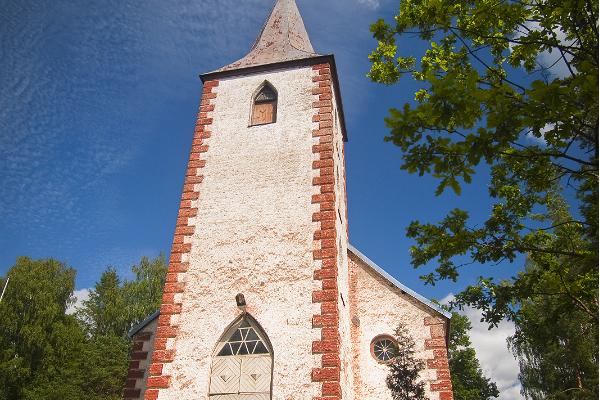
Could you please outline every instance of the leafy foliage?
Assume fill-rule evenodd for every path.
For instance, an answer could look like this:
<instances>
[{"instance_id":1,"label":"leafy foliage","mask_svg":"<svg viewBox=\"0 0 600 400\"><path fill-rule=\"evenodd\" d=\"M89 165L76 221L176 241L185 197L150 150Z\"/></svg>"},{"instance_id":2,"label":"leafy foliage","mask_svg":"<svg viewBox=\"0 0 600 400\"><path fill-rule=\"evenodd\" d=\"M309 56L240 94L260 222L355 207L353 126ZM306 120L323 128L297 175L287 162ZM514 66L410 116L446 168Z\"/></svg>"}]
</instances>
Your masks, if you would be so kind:
<instances>
[{"instance_id":1,"label":"leafy foliage","mask_svg":"<svg viewBox=\"0 0 600 400\"><path fill-rule=\"evenodd\" d=\"M114 268L109 267L102 275L100 280L89 294L89 299L83 302L83 306L78 312L78 317L85 321L90 335L94 337L98 336L111 335L119 337L126 337L129 325L127 316L125 294L119 276Z\"/></svg>"},{"instance_id":2,"label":"leafy foliage","mask_svg":"<svg viewBox=\"0 0 600 400\"><path fill-rule=\"evenodd\" d=\"M423 381L419 381L419 375L424 367L424 362L415 357L415 343L404 325L400 323L395 332L395 337L398 344L397 354L389 364L390 371L386 380L387 385L390 390L394 400L426 400L424 385Z\"/></svg>"},{"instance_id":3,"label":"leafy foliage","mask_svg":"<svg viewBox=\"0 0 600 400\"><path fill-rule=\"evenodd\" d=\"M448 354L454 398L456 400L487 400L499 397L499 392L495 383L484 376L472 345L469 335L471 325L468 318L453 311L450 326Z\"/></svg>"},{"instance_id":4,"label":"leafy foliage","mask_svg":"<svg viewBox=\"0 0 600 400\"><path fill-rule=\"evenodd\" d=\"M151 314L160 308L162 300L162 293L168 266L164 255L162 254L152 260L147 257L142 257L139 264L132 266L132 271L135 276L134 280L125 282L124 287L129 314L128 318L130 323L128 330L141 322Z\"/></svg>"},{"instance_id":5,"label":"leafy foliage","mask_svg":"<svg viewBox=\"0 0 600 400\"><path fill-rule=\"evenodd\" d=\"M122 282L113 268L108 268L90 294L90 298L76 316L67 314L67 310L73 303L75 270L55 260L33 260L21 256L7 274L10 280L6 293L0 305L0 400L117 400L121 397L129 360L130 340L127 336L127 331L157 308L162 296L162 287L167 267L163 255L154 259L142 258L140 264L132 267L136 280ZM0 279L0 284L4 286L4 280Z\"/></svg>"},{"instance_id":6,"label":"leafy foliage","mask_svg":"<svg viewBox=\"0 0 600 400\"><path fill-rule=\"evenodd\" d=\"M533 400L552 399L595 399L599 398L598 387L598 330L585 313L572 307L569 301L560 296L549 296L537 295L522 303L518 318L515 321L516 333L510 340L510 345L520 364L520 379L526 395ZM560 287L560 282L543 282L537 286L545 291L549 287ZM529 271L540 268L531 263L527 266ZM557 279L552 275L548 274L544 279Z\"/></svg>"},{"instance_id":7,"label":"leafy foliage","mask_svg":"<svg viewBox=\"0 0 600 400\"><path fill-rule=\"evenodd\" d=\"M385 121L391 132L386 139L402 149L402 167L410 173L429 174L440 180L436 195L449 188L459 195L464 184L469 184L475 172L490 171L488 193L493 204L486 220L480 223L471 219L468 210L454 209L438 224L413 221L406 233L417 242L411 249L413 266L420 267L436 262L435 271L422 277L429 285L447 279L458 281L462 266L471 264L498 265L526 256L537 268L525 270L512 279L499 281L485 271L477 284L469 287L457 296L456 306L469 305L481 310L485 321L493 325L505 318L533 324L530 312L543 312L540 304L545 302L561 309L555 316L558 325L571 326L570 315L577 315L580 329L598 328L598 3L587 0L403 0L392 24L378 20L370 29L379 45L370 55L372 66L369 76L373 81L390 85L407 75L421 85L413 103L392 111ZM556 366L552 384L530 376L535 365L550 365L553 355L540 351L538 337L525 340L532 332L524 326L518 341L526 347L515 347L520 357L525 394L532 395L538 391L549 396L567 388L553 383L571 381L572 369L565 364ZM399 54L398 36L402 34L416 35L430 44L418 60L415 54ZM599 352L596 341L589 352L579 351L571 355L577 366L598 362L589 354ZM556 343L557 337L543 339ZM525 356L534 350L535 358Z\"/></svg>"},{"instance_id":8,"label":"leafy foliage","mask_svg":"<svg viewBox=\"0 0 600 400\"><path fill-rule=\"evenodd\" d=\"M89 334L95 337L110 335L126 339L129 331L135 326L160 307L162 296L162 290L168 266L162 254L152 260L146 257L142 257L139 264L131 267L132 271L135 275L135 280L122 282L113 266L106 269L89 295L89 299L83 302L83 307L77 311L78 317L86 323Z\"/></svg>"},{"instance_id":9,"label":"leafy foliage","mask_svg":"<svg viewBox=\"0 0 600 400\"><path fill-rule=\"evenodd\" d=\"M31 399L43 397L36 397L40 387L49 385L53 381L60 381L65 374L61 367L65 363L77 363L66 354L65 347L71 341L76 347L83 338L75 319L64 314L70 302L74 284L74 270L55 260L43 260L35 261L25 257L20 257L13 268L9 271L10 284L0 305L0 399ZM65 387L63 399L73 398L74 387Z\"/></svg>"}]
</instances>

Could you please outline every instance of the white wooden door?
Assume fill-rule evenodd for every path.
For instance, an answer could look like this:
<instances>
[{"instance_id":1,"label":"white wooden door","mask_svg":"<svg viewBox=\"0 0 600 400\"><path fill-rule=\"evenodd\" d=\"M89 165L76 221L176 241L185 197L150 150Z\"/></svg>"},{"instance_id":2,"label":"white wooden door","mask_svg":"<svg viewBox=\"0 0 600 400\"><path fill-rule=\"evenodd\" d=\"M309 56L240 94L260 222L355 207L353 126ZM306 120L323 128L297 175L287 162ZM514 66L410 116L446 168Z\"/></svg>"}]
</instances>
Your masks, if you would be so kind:
<instances>
[{"instance_id":1,"label":"white wooden door","mask_svg":"<svg viewBox=\"0 0 600 400\"><path fill-rule=\"evenodd\" d=\"M271 400L272 355L265 341L266 335L256 326L246 319L242 319L238 324L231 328L222 340L214 359L212 365L209 396L211 400Z\"/></svg>"},{"instance_id":2,"label":"white wooden door","mask_svg":"<svg viewBox=\"0 0 600 400\"><path fill-rule=\"evenodd\" d=\"M270 400L270 394L266 393L260 394L248 394L226 395L219 395L213 396L211 395L210 399L213 400Z\"/></svg>"},{"instance_id":3,"label":"white wooden door","mask_svg":"<svg viewBox=\"0 0 600 400\"><path fill-rule=\"evenodd\" d=\"M212 370L210 388L210 394L235 394L239 393L240 383L241 361L240 357L217 357L214 361Z\"/></svg>"},{"instance_id":4,"label":"white wooden door","mask_svg":"<svg viewBox=\"0 0 600 400\"><path fill-rule=\"evenodd\" d=\"M240 384L239 388L240 393L270 393L271 369L271 358L263 356L244 356L241 361L241 365Z\"/></svg>"}]
</instances>

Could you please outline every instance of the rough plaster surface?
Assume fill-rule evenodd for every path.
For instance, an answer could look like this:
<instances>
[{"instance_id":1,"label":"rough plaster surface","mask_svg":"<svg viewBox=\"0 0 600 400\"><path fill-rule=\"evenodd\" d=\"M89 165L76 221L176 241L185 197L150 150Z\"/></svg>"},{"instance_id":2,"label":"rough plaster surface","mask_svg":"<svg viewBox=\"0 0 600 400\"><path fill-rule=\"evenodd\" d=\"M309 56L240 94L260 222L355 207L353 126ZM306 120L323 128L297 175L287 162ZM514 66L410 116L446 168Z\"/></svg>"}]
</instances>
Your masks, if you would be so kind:
<instances>
[{"instance_id":1,"label":"rough plaster surface","mask_svg":"<svg viewBox=\"0 0 600 400\"><path fill-rule=\"evenodd\" d=\"M372 357L370 349L371 342L376 336L384 334L393 335L398 323L402 322L408 329L416 344L416 356L424 360L433 358L433 350L425 350L425 340L431 338L429 327L424 327L424 318L430 316L439 317L439 315L409 296L403 293L351 253L349 263L352 289L351 296L353 325L352 330L353 336L352 340L356 383L355 388L355 398L365 400L393 400L385 382L388 371L387 366L379 363ZM426 394L430 400L439 400L439 393L429 391L429 383L436 381L436 370L426 369L421 377L426 383Z\"/></svg>"},{"instance_id":2,"label":"rough plaster surface","mask_svg":"<svg viewBox=\"0 0 600 400\"><path fill-rule=\"evenodd\" d=\"M211 138L207 140L206 166L203 170L204 181L201 185L195 234L187 240L192 243L181 315L172 317L180 328L175 344L176 354L173 362L165 365L164 375L172 375L171 388L160 392L159 400L207 399L211 362L217 342L228 326L239 314L234 298L237 293L244 293L248 306L247 311L260 323L272 343L274 351L273 400L296 400L311 399L317 394L318 384L311 382L310 371L317 363L317 356L312 356L311 343L318 338L318 332L312 329L311 317L318 312L318 305L312 303L311 294L319 285L313 279L313 229L312 214L319 207L311 204L313 171L312 134L312 69L307 67L225 79L217 86ZM252 95L266 79L278 90L278 114L276 124L249 127Z\"/></svg>"},{"instance_id":3,"label":"rough plaster surface","mask_svg":"<svg viewBox=\"0 0 600 400\"><path fill-rule=\"evenodd\" d=\"M335 179L334 189L336 196L336 207L337 211L336 228L337 235L336 242L338 249L338 290L341 296L338 302L339 316L340 350L341 373L340 384L342 391L342 398L350 400L355 398L353 388L353 383L350 323L350 307L348 255L347 245L348 241L347 232L346 192L345 179L344 145L337 100L333 96L333 119L334 123L333 130L334 137L333 142L334 169Z\"/></svg>"}]
</instances>

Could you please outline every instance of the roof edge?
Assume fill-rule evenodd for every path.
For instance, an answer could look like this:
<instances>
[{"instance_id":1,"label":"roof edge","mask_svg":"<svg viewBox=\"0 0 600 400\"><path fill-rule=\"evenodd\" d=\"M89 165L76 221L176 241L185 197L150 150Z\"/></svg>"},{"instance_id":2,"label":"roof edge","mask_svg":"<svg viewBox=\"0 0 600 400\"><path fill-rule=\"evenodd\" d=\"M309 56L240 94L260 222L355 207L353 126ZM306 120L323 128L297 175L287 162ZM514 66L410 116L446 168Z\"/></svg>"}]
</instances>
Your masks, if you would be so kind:
<instances>
[{"instance_id":1,"label":"roof edge","mask_svg":"<svg viewBox=\"0 0 600 400\"><path fill-rule=\"evenodd\" d=\"M336 100L338 107L344 143L348 141L345 117L340 87L335 59L333 54L324 55L312 56L305 58L247 67L229 70L208 72L199 75L202 83L211 80L242 75L262 72L292 67L299 67L319 64L322 63L329 63L331 67L331 72Z\"/></svg>"},{"instance_id":2,"label":"roof edge","mask_svg":"<svg viewBox=\"0 0 600 400\"><path fill-rule=\"evenodd\" d=\"M430 300L419 294L401 283L391 275L384 270L367 257L353 246L349 243L347 248L372 269L400 290L422 303L429 308L445 317L450 321L452 314Z\"/></svg>"},{"instance_id":3,"label":"roof edge","mask_svg":"<svg viewBox=\"0 0 600 400\"><path fill-rule=\"evenodd\" d=\"M157 310L140 323L136 325L128 332L128 335L131 339L136 334L146 327L146 326L158 317L160 313L160 310Z\"/></svg>"}]
</instances>

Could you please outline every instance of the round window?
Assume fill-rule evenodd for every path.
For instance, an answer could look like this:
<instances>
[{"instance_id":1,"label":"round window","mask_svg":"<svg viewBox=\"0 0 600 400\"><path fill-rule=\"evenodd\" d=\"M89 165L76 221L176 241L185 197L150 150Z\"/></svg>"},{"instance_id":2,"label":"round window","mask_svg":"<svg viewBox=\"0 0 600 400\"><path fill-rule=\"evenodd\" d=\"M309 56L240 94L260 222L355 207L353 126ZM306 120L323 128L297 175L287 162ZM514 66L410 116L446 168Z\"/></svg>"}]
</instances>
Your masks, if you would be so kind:
<instances>
[{"instance_id":1,"label":"round window","mask_svg":"<svg viewBox=\"0 0 600 400\"><path fill-rule=\"evenodd\" d=\"M396 356L397 352L397 344L396 340L392 337L387 335L380 335L373 339L371 343L371 351L372 355L377 361L385 363L390 361Z\"/></svg>"}]
</instances>

